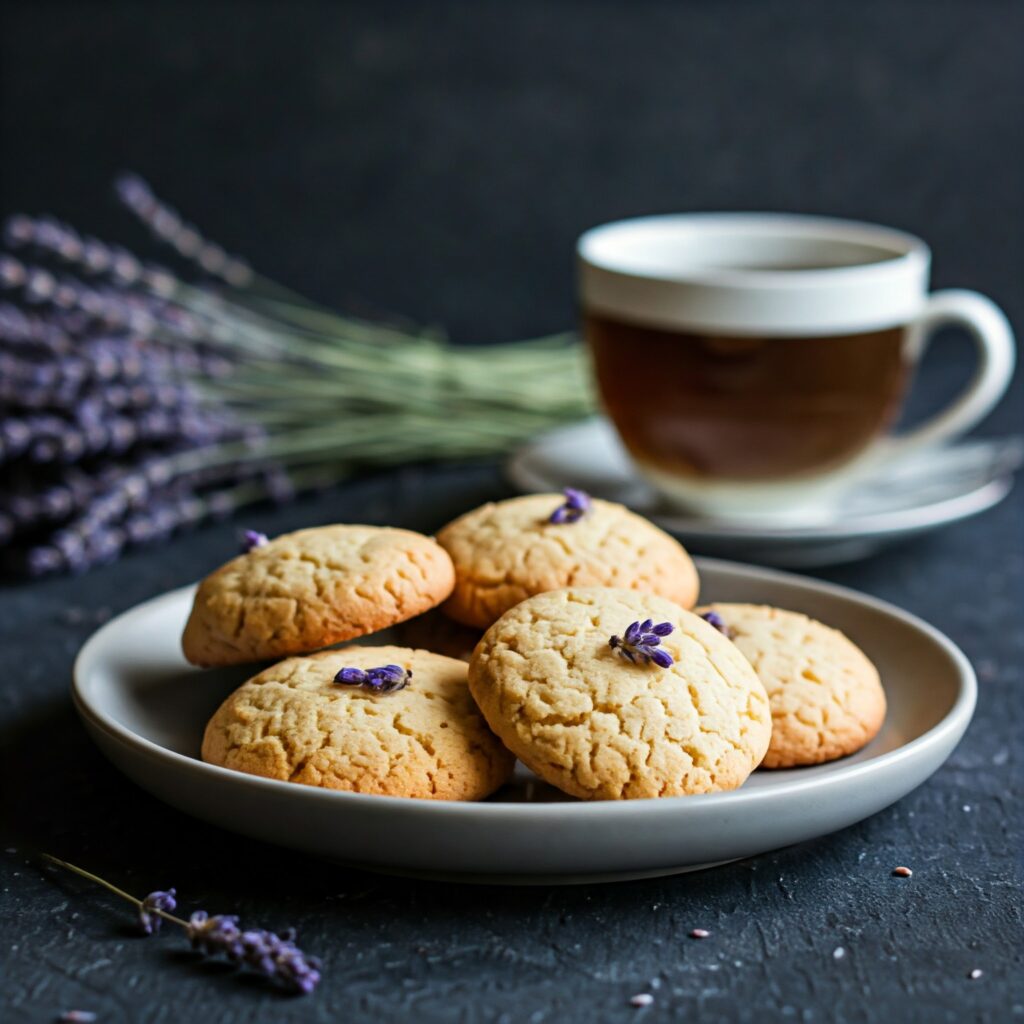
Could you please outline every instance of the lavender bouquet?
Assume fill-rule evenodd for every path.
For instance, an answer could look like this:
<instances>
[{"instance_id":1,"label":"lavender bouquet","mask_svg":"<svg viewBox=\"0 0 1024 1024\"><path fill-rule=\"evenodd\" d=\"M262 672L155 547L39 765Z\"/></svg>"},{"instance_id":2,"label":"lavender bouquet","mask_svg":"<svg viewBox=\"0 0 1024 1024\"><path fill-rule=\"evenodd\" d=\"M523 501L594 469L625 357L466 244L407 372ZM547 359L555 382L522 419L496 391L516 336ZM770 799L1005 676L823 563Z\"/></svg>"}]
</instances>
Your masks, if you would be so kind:
<instances>
[{"instance_id":1,"label":"lavender bouquet","mask_svg":"<svg viewBox=\"0 0 1024 1024\"><path fill-rule=\"evenodd\" d=\"M125 547L164 539L173 532L263 500L285 500L298 491L335 484L359 467L425 459L458 459L498 454L547 427L586 415L594 407L581 348L570 335L476 348L458 348L433 334L359 320L330 311L261 276L188 223L135 175L123 175L114 183L118 199L173 255L181 270L144 260L120 246L82 235L51 217L11 216L3 227L7 252L0 252L0 572L33 575L81 569L114 559Z\"/></svg>"}]
</instances>

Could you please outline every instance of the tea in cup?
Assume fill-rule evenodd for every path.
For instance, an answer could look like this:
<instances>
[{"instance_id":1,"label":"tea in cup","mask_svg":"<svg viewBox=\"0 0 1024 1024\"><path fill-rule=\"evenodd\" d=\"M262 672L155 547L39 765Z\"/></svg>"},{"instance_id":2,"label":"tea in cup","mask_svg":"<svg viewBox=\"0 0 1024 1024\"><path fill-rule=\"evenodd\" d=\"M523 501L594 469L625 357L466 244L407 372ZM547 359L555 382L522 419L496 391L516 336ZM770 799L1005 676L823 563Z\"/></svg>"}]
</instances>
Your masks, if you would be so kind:
<instances>
[{"instance_id":1,"label":"tea in cup","mask_svg":"<svg viewBox=\"0 0 1024 1024\"><path fill-rule=\"evenodd\" d=\"M931 252L920 238L870 224L807 216L766 214L689 214L646 217L609 224L584 233L578 244L581 316L604 406L638 468L673 504L715 517L823 516L846 488L881 459L947 440L966 431L992 408L1009 384L1014 362L1013 336L1005 316L988 298L965 290L927 292ZM978 345L979 367L973 381L947 409L905 435L890 436L931 330L948 323L965 327Z\"/></svg>"}]
</instances>

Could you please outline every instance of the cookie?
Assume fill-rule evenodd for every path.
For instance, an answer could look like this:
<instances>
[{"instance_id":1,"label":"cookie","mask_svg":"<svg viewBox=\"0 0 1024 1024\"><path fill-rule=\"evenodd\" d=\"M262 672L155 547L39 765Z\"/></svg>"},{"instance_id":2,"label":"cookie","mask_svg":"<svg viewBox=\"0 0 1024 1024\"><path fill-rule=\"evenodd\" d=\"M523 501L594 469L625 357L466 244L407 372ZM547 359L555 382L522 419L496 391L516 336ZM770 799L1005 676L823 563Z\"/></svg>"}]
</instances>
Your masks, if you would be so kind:
<instances>
[{"instance_id":1,"label":"cookie","mask_svg":"<svg viewBox=\"0 0 1024 1024\"><path fill-rule=\"evenodd\" d=\"M455 579L449 555L430 538L405 530L369 526L335 525L297 531L256 546L220 568L200 583L181 643L187 660L200 666L220 666L272 659L313 650L366 635L419 614L439 604L451 591Z\"/></svg>"},{"instance_id":2,"label":"cookie","mask_svg":"<svg viewBox=\"0 0 1024 1024\"><path fill-rule=\"evenodd\" d=\"M406 646L420 648L464 661L468 663L476 646L482 635L482 630L462 625L437 610L432 610L397 626L396 633L397 641Z\"/></svg>"},{"instance_id":3,"label":"cookie","mask_svg":"<svg viewBox=\"0 0 1024 1024\"><path fill-rule=\"evenodd\" d=\"M540 494L487 504L453 521L438 533L438 542L448 551L455 566L457 584L442 610L462 624L484 629L512 607L535 594L571 586L609 586L658 594L688 609L695 603L698 591L698 574L687 552L675 539L621 505L589 498L589 510L576 519L553 523L550 517L565 505L561 494Z\"/></svg>"},{"instance_id":4,"label":"cookie","mask_svg":"<svg viewBox=\"0 0 1024 1024\"><path fill-rule=\"evenodd\" d=\"M732 643L704 621L664 598L622 589L568 588L533 596L505 613L483 636L469 667L469 687L488 723L507 747L538 775L565 792L584 799L622 799L703 793L738 788L762 759L770 741L771 721L767 696L753 669ZM662 661L667 652L673 663L663 668L622 644L629 625L648 619L673 626L669 635L654 638Z\"/></svg>"},{"instance_id":5,"label":"cookie","mask_svg":"<svg viewBox=\"0 0 1024 1024\"><path fill-rule=\"evenodd\" d=\"M209 721L203 739L202 758L209 763L263 777L351 792L430 799L475 800L489 795L509 778L515 761L489 729L466 688L467 664L428 652L397 647L352 647L283 660L245 683L226 700ZM342 668L368 669L392 664L412 673L405 687L388 693L334 682Z\"/></svg>"},{"instance_id":6,"label":"cookie","mask_svg":"<svg viewBox=\"0 0 1024 1024\"><path fill-rule=\"evenodd\" d=\"M739 650L750 661L768 692L773 720L772 738L763 766L779 768L827 762L858 751L877 735L886 714L886 698L876 669L863 652L842 633L804 615L767 606L722 603L698 609L698 613L715 612Z\"/></svg>"}]
</instances>

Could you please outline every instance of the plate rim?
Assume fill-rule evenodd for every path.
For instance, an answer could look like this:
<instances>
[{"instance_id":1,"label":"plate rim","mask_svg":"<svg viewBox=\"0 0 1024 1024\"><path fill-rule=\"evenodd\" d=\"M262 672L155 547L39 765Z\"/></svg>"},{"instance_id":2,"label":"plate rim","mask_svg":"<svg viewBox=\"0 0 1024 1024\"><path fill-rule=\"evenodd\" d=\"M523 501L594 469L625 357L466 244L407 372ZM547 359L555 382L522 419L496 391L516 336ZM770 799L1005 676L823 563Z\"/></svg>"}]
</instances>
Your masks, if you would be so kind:
<instances>
[{"instance_id":1,"label":"plate rim","mask_svg":"<svg viewBox=\"0 0 1024 1024\"><path fill-rule=\"evenodd\" d=\"M696 538L760 541L830 541L889 536L893 534L921 532L962 521L979 514L1000 503L1014 487L1013 471L1000 474L980 485L961 494L909 508L858 515L841 522L809 523L803 526L785 526L768 523L758 525L712 520L669 511L642 509L636 510L673 533ZM535 491L540 478L534 471L523 468L522 463L547 440L562 435L603 428L614 430L606 416L594 416L585 420L555 428L534 438L514 451L504 463L505 474L516 487L526 491ZM968 438L977 442L985 438Z\"/></svg>"},{"instance_id":2,"label":"plate rim","mask_svg":"<svg viewBox=\"0 0 1024 1024\"><path fill-rule=\"evenodd\" d=\"M351 803L363 808L448 818L520 821L537 817L568 822L618 815L629 818L688 810L710 813L723 805L739 811L748 803L803 796L885 772L904 761L910 761L952 735L954 746L970 723L976 705L978 688L975 671L963 651L945 634L917 616L886 601L848 587L789 572L715 558L697 558L698 569L750 574L769 582L808 584L834 597L849 600L898 619L927 636L946 653L958 671L959 687L951 708L934 726L908 742L868 760L849 764L831 772L794 780L775 790L741 788L729 792L615 801L509 802L431 800L330 790L312 786L300 786L298 795L295 783L261 777L208 763L170 749L132 731L98 710L82 692L105 639L126 617L161 603L171 603L196 587L196 583L170 590L130 607L95 631L80 649L73 663L71 693L74 706L85 723L151 760L168 762L177 769L259 791L268 789L280 795L288 793L342 807Z\"/></svg>"}]
</instances>

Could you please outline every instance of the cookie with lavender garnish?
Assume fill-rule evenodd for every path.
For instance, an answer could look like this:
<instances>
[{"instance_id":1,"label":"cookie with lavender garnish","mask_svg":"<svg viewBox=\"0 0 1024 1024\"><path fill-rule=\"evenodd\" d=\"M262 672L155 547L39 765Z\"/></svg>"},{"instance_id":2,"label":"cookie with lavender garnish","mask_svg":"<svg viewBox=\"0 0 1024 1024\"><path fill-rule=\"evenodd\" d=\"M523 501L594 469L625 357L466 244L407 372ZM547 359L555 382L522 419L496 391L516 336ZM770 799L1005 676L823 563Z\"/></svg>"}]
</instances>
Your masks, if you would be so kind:
<instances>
[{"instance_id":1,"label":"cookie with lavender garnish","mask_svg":"<svg viewBox=\"0 0 1024 1024\"><path fill-rule=\"evenodd\" d=\"M456 574L455 589L441 610L461 623L483 629L521 601L536 594L569 586L609 586L657 594L689 609L696 601L699 583L696 568L686 551L674 538L621 505L593 498L569 487L564 494L538 494L487 504L458 518L438 532L437 540L452 556Z\"/></svg>"},{"instance_id":2,"label":"cookie with lavender garnish","mask_svg":"<svg viewBox=\"0 0 1024 1024\"><path fill-rule=\"evenodd\" d=\"M535 595L512 608L488 629L473 655L469 670L469 687L487 721L508 748L539 776L567 793L585 799L626 799L703 793L738 788L761 761L770 741L771 721L766 690L738 649L710 624L665 598L629 590L573 587Z\"/></svg>"},{"instance_id":3,"label":"cookie with lavender garnish","mask_svg":"<svg viewBox=\"0 0 1024 1024\"><path fill-rule=\"evenodd\" d=\"M802 614L762 605L718 603L696 610L713 621L751 663L768 692L773 721L772 738L763 765L771 769L823 763L857 752L878 734L886 713L886 700L878 672L864 653L844 634Z\"/></svg>"},{"instance_id":4,"label":"cookie with lavender garnish","mask_svg":"<svg viewBox=\"0 0 1024 1024\"><path fill-rule=\"evenodd\" d=\"M447 598L455 582L450 557L434 540L408 530L358 525L332 525L298 531L271 539L251 531L245 536L246 551L200 582L182 641L185 657L200 666L220 666L267 660L310 651L373 633L425 612Z\"/></svg>"},{"instance_id":5,"label":"cookie with lavender garnish","mask_svg":"<svg viewBox=\"0 0 1024 1024\"><path fill-rule=\"evenodd\" d=\"M201 755L207 762L262 777L358 793L446 800L476 800L487 796L508 780L515 760L492 733L468 691L466 663L425 651L399 647L349 647L284 660L246 682L223 703L206 726Z\"/></svg>"}]
</instances>

